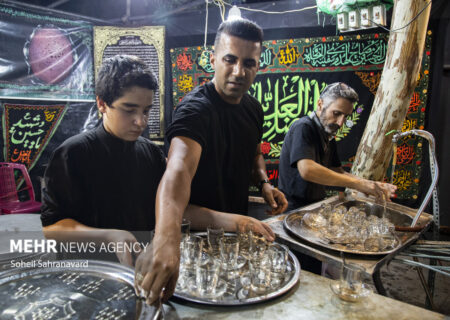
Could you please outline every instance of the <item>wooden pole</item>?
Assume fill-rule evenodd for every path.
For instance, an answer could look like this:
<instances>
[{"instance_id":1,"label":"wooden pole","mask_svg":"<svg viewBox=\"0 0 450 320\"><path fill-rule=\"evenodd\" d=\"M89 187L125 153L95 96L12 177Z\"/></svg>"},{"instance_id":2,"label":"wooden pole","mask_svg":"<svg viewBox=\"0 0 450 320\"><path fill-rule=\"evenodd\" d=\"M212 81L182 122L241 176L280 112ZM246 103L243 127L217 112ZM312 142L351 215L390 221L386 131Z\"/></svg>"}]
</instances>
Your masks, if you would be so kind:
<instances>
[{"instance_id":1,"label":"wooden pole","mask_svg":"<svg viewBox=\"0 0 450 320\"><path fill-rule=\"evenodd\" d=\"M406 116L412 94L416 85L417 76L420 70L427 29L431 6L431 0L396 0L394 6L387 55L379 86L377 91L369 118L356 154L351 173L363 178L380 181L384 179L392 154L392 136L384 136L392 130L400 130ZM425 6L427 8L411 23L405 28L398 30L413 20Z\"/></svg>"}]
</instances>

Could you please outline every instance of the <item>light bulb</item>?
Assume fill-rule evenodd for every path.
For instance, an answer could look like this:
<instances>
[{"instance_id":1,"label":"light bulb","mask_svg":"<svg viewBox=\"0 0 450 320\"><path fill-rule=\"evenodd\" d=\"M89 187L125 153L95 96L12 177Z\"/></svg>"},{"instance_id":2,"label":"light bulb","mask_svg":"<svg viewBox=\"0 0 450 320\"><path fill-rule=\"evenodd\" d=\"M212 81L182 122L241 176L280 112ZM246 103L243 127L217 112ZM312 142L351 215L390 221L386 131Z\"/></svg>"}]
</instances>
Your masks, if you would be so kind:
<instances>
[{"instance_id":1,"label":"light bulb","mask_svg":"<svg viewBox=\"0 0 450 320\"><path fill-rule=\"evenodd\" d=\"M239 8L235 5L233 5L231 9L229 11L227 20L231 20L240 19L241 17L241 12Z\"/></svg>"}]
</instances>

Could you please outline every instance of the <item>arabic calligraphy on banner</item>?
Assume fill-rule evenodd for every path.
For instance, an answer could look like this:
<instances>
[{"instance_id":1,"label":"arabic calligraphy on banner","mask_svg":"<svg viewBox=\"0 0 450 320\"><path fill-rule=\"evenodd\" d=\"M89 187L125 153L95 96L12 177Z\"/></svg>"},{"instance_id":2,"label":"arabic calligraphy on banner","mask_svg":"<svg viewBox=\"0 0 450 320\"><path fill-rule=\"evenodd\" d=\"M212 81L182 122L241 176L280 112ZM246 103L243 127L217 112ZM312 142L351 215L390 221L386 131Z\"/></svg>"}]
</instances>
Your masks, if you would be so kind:
<instances>
[{"instance_id":1,"label":"arabic calligraphy on banner","mask_svg":"<svg viewBox=\"0 0 450 320\"><path fill-rule=\"evenodd\" d=\"M298 58L300 55L296 46L289 46L289 42L286 46L280 47L279 51L277 56L280 64L288 66L295 64L297 64Z\"/></svg>"},{"instance_id":2,"label":"arabic calligraphy on banner","mask_svg":"<svg viewBox=\"0 0 450 320\"><path fill-rule=\"evenodd\" d=\"M280 77L276 76L272 77L258 77L250 88L249 93L257 99L261 103L264 113L264 120L263 127L264 131L262 139L268 142L279 140L280 135L283 138L288 131L291 124L302 115L306 115L313 110L319 97L321 91L326 85L325 81L320 83L314 79L304 78L294 74L287 74ZM263 80L258 80L261 78L266 78Z\"/></svg>"},{"instance_id":3,"label":"arabic calligraphy on banner","mask_svg":"<svg viewBox=\"0 0 450 320\"><path fill-rule=\"evenodd\" d=\"M412 162L415 157L414 145L403 144L398 146L397 149L397 165L399 165L408 164Z\"/></svg>"},{"instance_id":4,"label":"arabic calligraphy on banner","mask_svg":"<svg viewBox=\"0 0 450 320\"><path fill-rule=\"evenodd\" d=\"M31 169L38 159L42 151L58 125L63 116L65 108L65 105L45 106L38 106L20 105L4 104L3 135L5 138L5 143L4 158L9 162L20 163L26 165L28 169Z\"/></svg>"},{"instance_id":5,"label":"arabic calligraphy on banner","mask_svg":"<svg viewBox=\"0 0 450 320\"><path fill-rule=\"evenodd\" d=\"M399 192L408 190L412 186L413 182L413 174L411 171L403 169L395 170L393 182L397 187Z\"/></svg>"},{"instance_id":6,"label":"arabic calligraphy on banner","mask_svg":"<svg viewBox=\"0 0 450 320\"><path fill-rule=\"evenodd\" d=\"M266 69L268 67L272 66L275 60L276 55L275 54L272 48L264 46L262 46L261 54L260 58L259 65L260 70Z\"/></svg>"},{"instance_id":7,"label":"arabic calligraphy on banner","mask_svg":"<svg viewBox=\"0 0 450 320\"><path fill-rule=\"evenodd\" d=\"M314 43L304 49L302 56L304 63L312 66L313 67L327 67L331 66L335 67L346 66L377 65L384 64L386 56L386 48L387 46L386 39L375 39L371 40L350 41L334 42L321 42Z\"/></svg>"},{"instance_id":8,"label":"arabic calligraphy on banner","mask_svg":"<svg viewBox=\"0 0 450 320\"><path fill-rule=\"evenodd\" d=\"M350 169L366 124L380 80L386 54L388 34L373 34L273 40L263 41L258 73L254 82L249 89L249 94L253 96L260 102L264 113L263 132L261 147L272 182L276 187L278 176L278 161L285 136L294 121L314 111L321 92L328 84L339 81L347 83L357 91L360 99L355 105L349 120L354 124L350 127L344 125L336 134L339 152L343 165ZM215 73L210 64L213 47L194 46L170 49L172 65L173 99L174 108L191 89L212 79ZM398 149L400 161L397 166L396 170L405 170L409 175L403 174L402 187L398 193L399 198L407 199L418 194L418 185L415 181L420 174L420 167L422 152L416 141L410 141ZM426 89L428 85L429 49L426 49L417 86L411 101L408 117L403 126L403 130L422 127L424 123L426 100ZM431 37L427 37L426 47L431 48Z\"/></svg>"}]
</instances>

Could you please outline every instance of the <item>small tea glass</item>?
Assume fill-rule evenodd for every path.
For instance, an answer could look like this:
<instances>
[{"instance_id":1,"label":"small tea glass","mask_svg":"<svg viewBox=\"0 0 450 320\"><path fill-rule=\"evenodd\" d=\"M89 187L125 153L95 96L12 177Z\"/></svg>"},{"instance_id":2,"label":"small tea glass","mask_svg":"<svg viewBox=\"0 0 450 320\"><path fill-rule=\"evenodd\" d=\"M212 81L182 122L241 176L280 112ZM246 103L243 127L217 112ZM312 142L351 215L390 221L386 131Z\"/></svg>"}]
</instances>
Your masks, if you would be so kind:
<instances>
[{"instance_id":1,"label":"small tea glass","mask_svg":"<svg viewBox=\"0 0 450 320\"><path fill-rule=\"evenodd\" d=\"M197 264L196 269L196 292L198 296L206 298L216 298L220 296L225 292L226 288L227 287L223 288L225 283L219 279L220 269L221 265L219 261L214 259L210 259L207 263L201 264Z\"/></svg>"},{"instance_id":2,"label":"small tea glass","mask_svg":"<svg viewBox=\"0 0 450 320\"><path fill-rule=\"evenodd\" d=\"M288 262L289 248L285 245L275 243L270 245L267 251L269 258L271 262L271 286L276 288L280 286L280 285L284 280Z\"/></svg>"},{"instance_id":3,"label":"small tea glass","mask_svg":"<svg viewBox=\"0 0 450 320\"><path fill-rule=\"evenodd\" d=\"M246 224L243 228L238 231L239 249L239 253L244 259L249 260L251 257L250 253L251 243L253 236L253 224L249 223L250 224Z\"/></svg>"},{"instance_id":4,"label":"small tea glass","mask_svg":"<svg viewBox=\"0 0 450 320\"><path fill-rule=\"evenodd\" d=\"M253 259L249 261L249 268L251 280L251 290L258 294L262 294L268 291L271 287L271 262L268 256L265 255L259 259Z\"/></svg>"},{"instance_id":5,"label":"small tea glass","mask_svg":"<svg viewBox=\"0 0 450 320\"><path fill-rule=\"evenodd\" d=\"M253 235L251 238L250 249L250 260L261 260L265 255L268 245L267 241L264 237L260 236Z\"/></svg>"},{"instance_id":6,"label":"small tea glass","mask_svg":"<svg viewBox=\"0 0 450 320\"><path fill-rule=\"evenodd\" d=\"M240 299L245 299L249 297L251 292L251 275L249 271L246 271L241 274L239 278L239 281L241 285L241 289L238 291L237 296Z\"/></svg>"},{"instance_id":7,"label":"small tea glass","mask_svg":"<svg viewBox=\"0 0 450 320\"><path fill-rule=\"evenodd\" d=\"M189 268L194 266L197 262L202 252L204 243L204 239L202 237L194 235L190 235L183 239L182 244L180 247L181 253L181 267Z\"/></svg>"},{"instance_id":8,"label":"small tea glass","mask_svg":"<svg viewBox=\"0 0 450 320\"><path fill-rule=\"evenodd\" d=\"M220 244L220 254L222 263L222 267L224 270L231 271L236 269L239 253L239 241L237 236L225 236Z\"/></svg>"},{"instance_id":9,"label":"small tea glass","mask_svg":"<svg viewBox=\"0 0 450 320\"><path fill-rule=\"evenodd\" d=\"M331 217L332 210L332 206L329 204L322 204L321 207L318 212L320 214L326 219L329 219L330 215Z\"/></svg>"},{"instance_id":10,"label":"small tea glass","mask_svg":"<svg viewBox=\"0 0 450 320\"><path fill-rule=\"evenodd\" d=\"M215 228L211 226L207 227L207 237L208 241L211 251L212 256L216 259L220 259L220 247L224 237L224 229L222 228Z\"/></svg>"},{"instance_id":11,"label":"small tea glass","mask_svg":"<svg viewBox=\"0 0 450 320\"><path fill-rule=\"evenodd\" d=\"M176 286L176 290L179 291L185 292L191 290L192 287L195 286L195 280L196 282L195 275L195 271L192 269L181 266L180 268L179 275Z\"/></svg>"},{"instance_id":12,"label":"small tea glass","mask_svg":"<svg viewBox=\"0 0 450 320\"><path fill-rule=\"evenodd\" d=\"M362 274L365 270L363 268L357 265L353 264L346 264L344 260L344 262L341 273L341 277L339 281L336 281L331 284L331 288L334 293L342 300L349 302L357 302L369 295L371 291L364 286L362 282Z\"/></svg>"}]
</instances>

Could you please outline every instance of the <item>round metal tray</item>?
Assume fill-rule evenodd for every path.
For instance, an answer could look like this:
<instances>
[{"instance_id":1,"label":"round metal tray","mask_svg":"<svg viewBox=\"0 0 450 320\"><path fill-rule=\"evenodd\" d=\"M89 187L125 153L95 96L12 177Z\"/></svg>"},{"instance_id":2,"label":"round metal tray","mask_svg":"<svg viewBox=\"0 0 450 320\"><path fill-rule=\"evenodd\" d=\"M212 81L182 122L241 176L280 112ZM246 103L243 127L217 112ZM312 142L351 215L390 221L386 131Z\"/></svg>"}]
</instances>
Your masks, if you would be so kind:
<instances>
[{"instance_id":1,"label":"round metal tray","mask_svg":"<svg viewBox=\"0 0 450 320\"><path fill-rule=\"evenodd\" d=\"M289 291L297 282L299 278L301 269L300 263L294 254L289 250L289 260L292 270L289 278L285 279L283 283L277 288L269 290L263 294L259 295L255 294L251 297L245 298L239 298L239 292L242 288L239 279L240 275L233 281L231 282L222 278L221 281L226 282L227 288L226 292L221 296L217 298L206 298L193 295L185 292L175 291L174 296L187 301L208 305L223 306L236 306L254 304L273 299L282 295ZM206 233L198 233L198 235L206 236Z\"/></svg>"},{"instance_id":2,"label":"round metal tray","mask_svg":"<svg viewBox=\"0 0 450 320\"><path fill-rule=\"evenodd\" d=\"M133 286L134 280L134 270L116 263L91 260L62 260L53 262L51 267L24 268L9 270L0 275L0 319L77 319L81 320L94 319L135 319L137 314L141 313L142 306L138 303Z\"/></svg>"},{"instance_id":3,"label":"round metal tray","mask_svg":"<svg viewBox=\"0 0 450 320\"><path fill-rule=\"evenodd\" d=\"M303 226L301 222L302 222L303 215L309 212L314 212L318 210L302 210L290 213L285 218L283 222L284 227L292 234L297 237L324 248L348 253L364 255L385 255L393 252L402 246L402 243L398 236L394 233L397 244L393 249L382 251L373 252L349 248L344 245L327 242L327 240L321 237L320 233L312 230ZM359 202L352 201L351 204L359 204ZM372 214L370 211L368 214Z\"/></svg>"}]
</instances>

